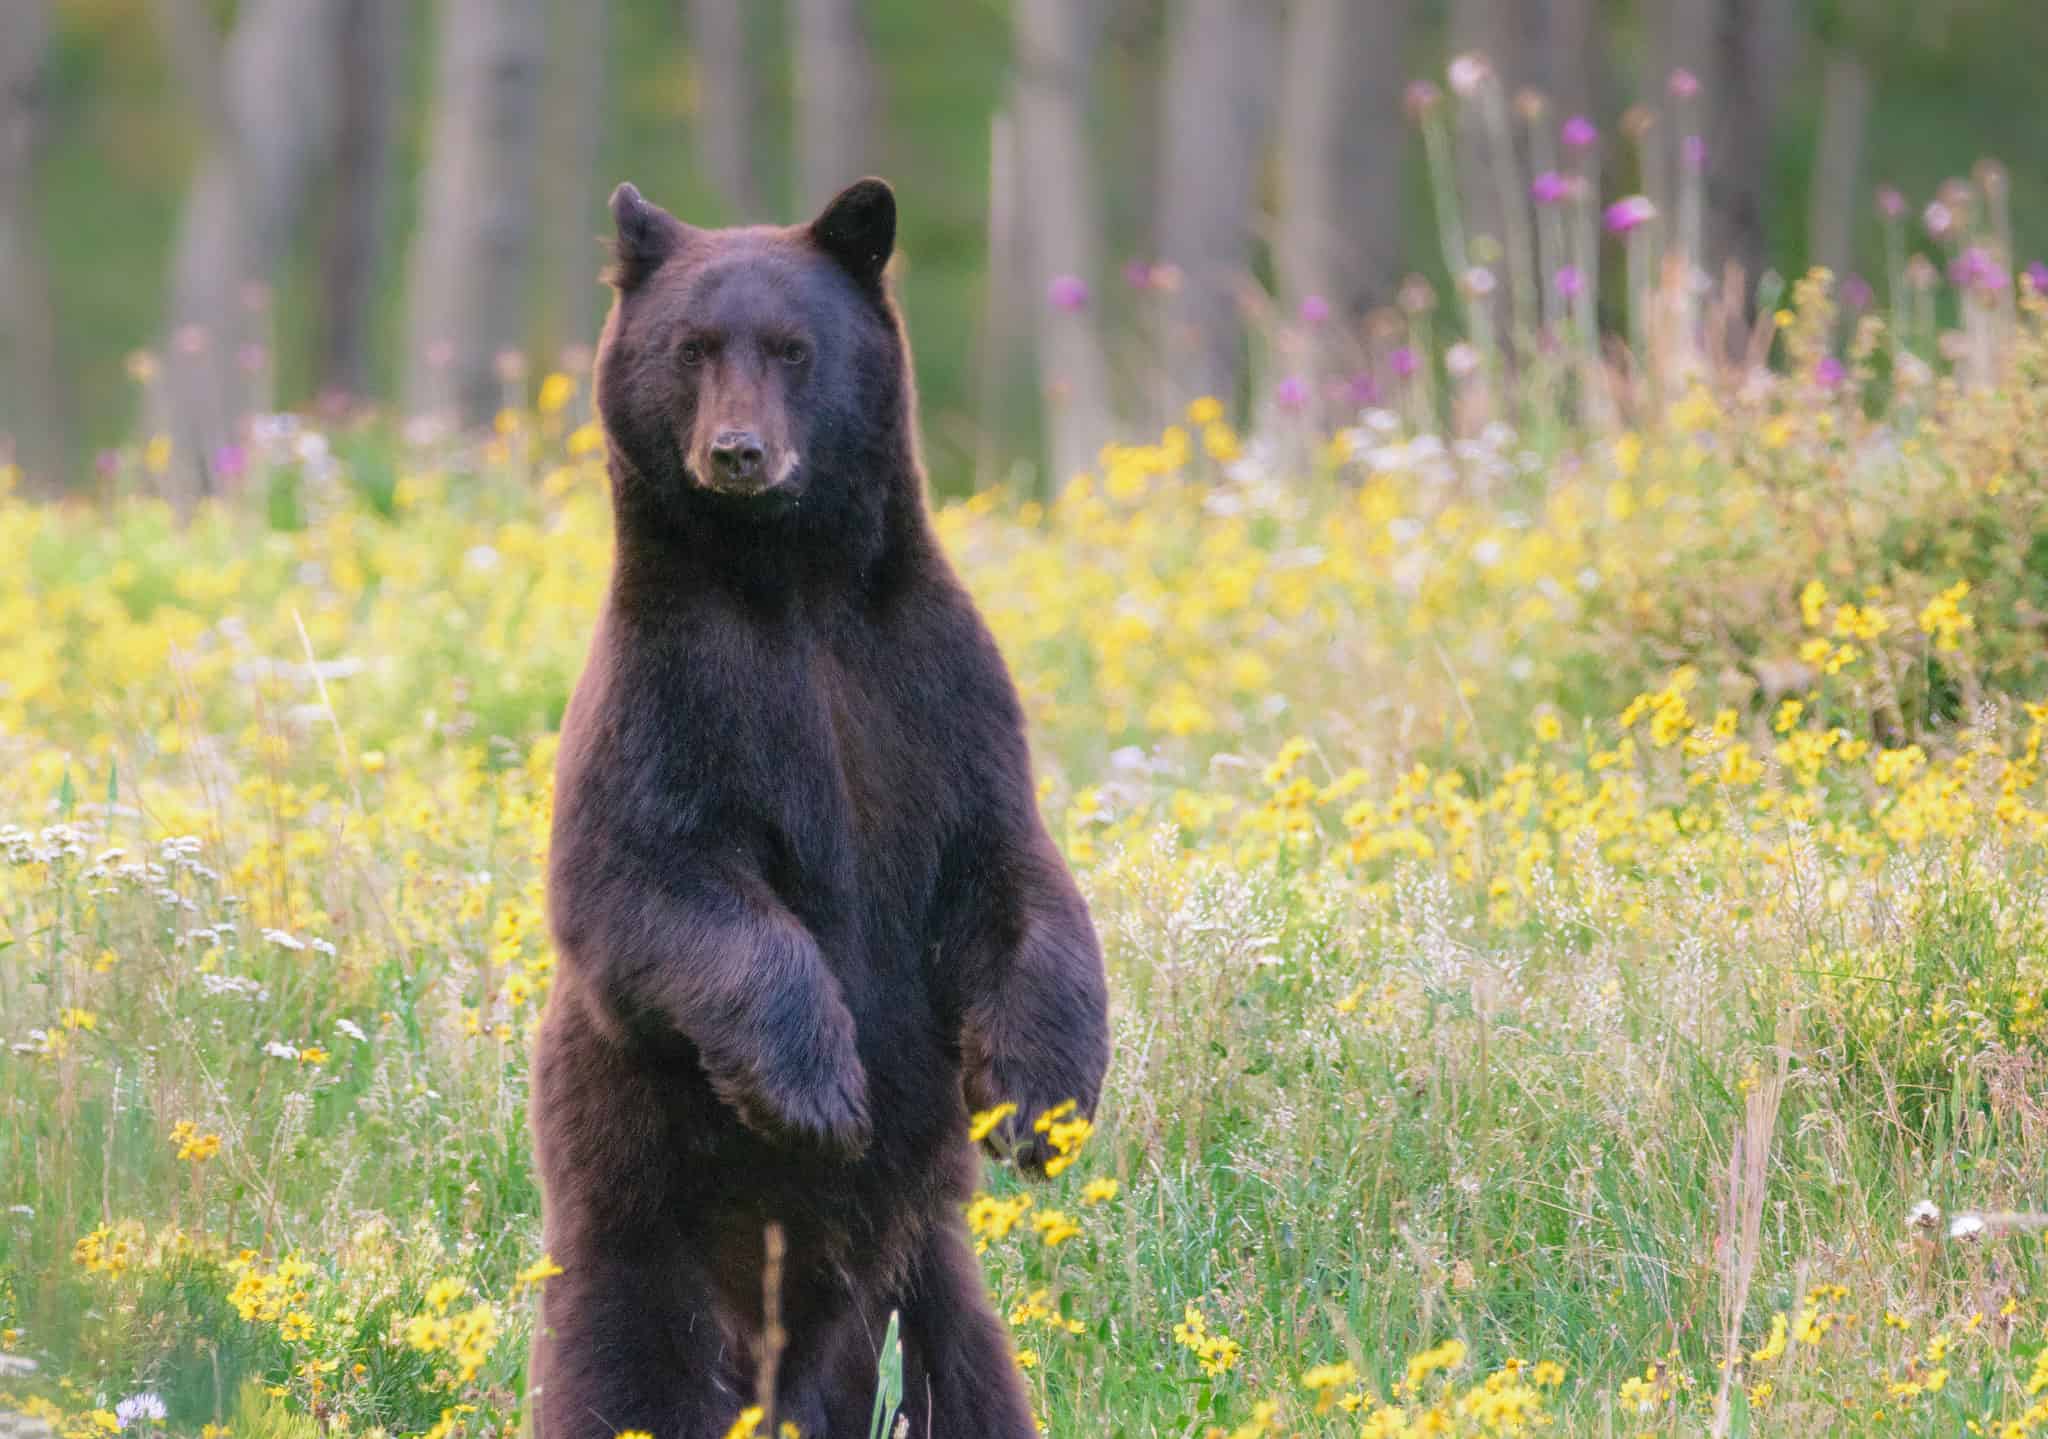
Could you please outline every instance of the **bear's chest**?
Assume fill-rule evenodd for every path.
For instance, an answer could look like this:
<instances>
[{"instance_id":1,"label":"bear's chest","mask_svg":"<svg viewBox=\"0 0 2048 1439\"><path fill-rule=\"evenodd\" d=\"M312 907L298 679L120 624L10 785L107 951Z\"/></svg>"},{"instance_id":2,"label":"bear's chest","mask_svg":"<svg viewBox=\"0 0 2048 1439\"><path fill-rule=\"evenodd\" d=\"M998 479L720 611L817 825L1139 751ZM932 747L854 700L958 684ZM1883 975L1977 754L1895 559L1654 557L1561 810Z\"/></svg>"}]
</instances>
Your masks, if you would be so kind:
<instances>
[{"instance_id":1,"label":"bear's chest","mask_svg":"<svg viewBox=\"0 0 2048 1439\"><path fill-rule=\"evenodd\" d=\"M935 865L940 850L960 826L970 792L959 733L949 728L946 705L912 665L899 665L893 673L878 674L871 662L830 653L820 658L815 686L821 726L829 745L846 836L865 879L873 881L917 861Z\"/></svg>"}]
</instances>

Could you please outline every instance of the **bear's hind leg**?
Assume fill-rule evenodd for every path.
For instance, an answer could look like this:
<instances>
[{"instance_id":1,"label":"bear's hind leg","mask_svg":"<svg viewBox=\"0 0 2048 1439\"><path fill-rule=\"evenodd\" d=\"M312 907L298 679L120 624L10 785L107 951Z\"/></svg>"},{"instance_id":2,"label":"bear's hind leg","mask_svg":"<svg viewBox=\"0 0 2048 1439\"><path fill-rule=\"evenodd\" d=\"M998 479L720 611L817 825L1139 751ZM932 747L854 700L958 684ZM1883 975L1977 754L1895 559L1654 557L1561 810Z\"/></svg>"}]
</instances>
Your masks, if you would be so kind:
<instances>
[{"instance_id":1,"label":"bear's hind leg","mask_svg":"<svg viewBox=\"0 0 2048 1439\"><path fill-rule=\"evenodd\" d=\"M1037 1432L1006 1329L991 1305L981 1268L958 1221L942 1222L931 1234L905 1293L901 1312L904 1366L904 1409L913 1439L1035 1439Z\"/></svg>"},{"instance_id":2,"label":"bear's hind leg","mask_svg":"<svg viewBox=\"0 0 2048 1439\"><path fill-rule=\"evenodd\" d=\"M665 1439L721 1439L746 1402L744 1380L718 1319L712 1289L701 1268L674 1244L619 1241L612 1235L604 1245L564 1246L553 1253L565 1271L546 1282L533 1347L530 1381L532 1439L610 1439L622 1431L641 1430Z\"/></svg>"}]
</instances>

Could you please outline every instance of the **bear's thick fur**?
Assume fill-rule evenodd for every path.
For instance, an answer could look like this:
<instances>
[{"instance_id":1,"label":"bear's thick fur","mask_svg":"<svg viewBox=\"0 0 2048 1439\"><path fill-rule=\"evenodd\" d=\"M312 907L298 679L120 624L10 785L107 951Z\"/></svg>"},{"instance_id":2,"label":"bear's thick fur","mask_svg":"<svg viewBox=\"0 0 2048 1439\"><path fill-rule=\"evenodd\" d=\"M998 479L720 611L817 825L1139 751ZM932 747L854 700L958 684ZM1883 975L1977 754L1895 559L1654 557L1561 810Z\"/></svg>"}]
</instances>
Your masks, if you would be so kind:
<instances>
[{"instance_id":1,"label":"bear's thick fur","mask_svg":"<svg viewBox=\"0 0 2048 1439\"><path fill-rule=\"evenodd\" d=\"M625 1429L669 1439L720 1437L761 1386L765 1228L786 1235L773 1415L811 1439L865 1436L888 1312L901 1311L909 1433L953 1439L1025 1439L1035 1431L1002 1324L991 1309L961 1214L979 1165L968 1135L969 1110L1018 1105L990 1142L1036 1172L1050 1155L1032 1119L1068 1099L1093 1112L1108 1057L1105 978L1087 910L1039 818L1019 703L996 648L934 539L923 499L907 341L882 277L896 230L892 192L870 179L851 186L810 226L705 231L682 224L623 184L614 195L616 293L596 365L618 533L609 595L562 731L549 876L550 919L562 962L537 1043L532 1111L545 1197L545 1245L564 1272L546 1285L531 1384L537 1439L605 1439Z\"/></svg>"}]
</instances>

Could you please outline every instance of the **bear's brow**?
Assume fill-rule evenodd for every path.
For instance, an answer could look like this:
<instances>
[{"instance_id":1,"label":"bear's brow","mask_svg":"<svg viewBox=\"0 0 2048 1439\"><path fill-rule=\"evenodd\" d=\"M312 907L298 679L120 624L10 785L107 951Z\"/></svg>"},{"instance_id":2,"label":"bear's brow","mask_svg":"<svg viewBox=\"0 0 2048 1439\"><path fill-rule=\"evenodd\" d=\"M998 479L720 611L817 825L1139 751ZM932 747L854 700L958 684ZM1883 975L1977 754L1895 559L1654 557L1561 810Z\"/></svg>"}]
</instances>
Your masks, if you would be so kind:
<instances>
[{"instance_id":1,"label":"bear's brow","mask_svg":"<svg viewBox=\"0 0 2048 1439\"><path fill-rule=\"evenodd\" d=\"M688 297L686 313L696 326L723 334L762 333L788 338L801 337L809 328L798 298L802 277L797 266L780 256L756 253L713 262L699 273Z\"/></svg>"}]
</instances>

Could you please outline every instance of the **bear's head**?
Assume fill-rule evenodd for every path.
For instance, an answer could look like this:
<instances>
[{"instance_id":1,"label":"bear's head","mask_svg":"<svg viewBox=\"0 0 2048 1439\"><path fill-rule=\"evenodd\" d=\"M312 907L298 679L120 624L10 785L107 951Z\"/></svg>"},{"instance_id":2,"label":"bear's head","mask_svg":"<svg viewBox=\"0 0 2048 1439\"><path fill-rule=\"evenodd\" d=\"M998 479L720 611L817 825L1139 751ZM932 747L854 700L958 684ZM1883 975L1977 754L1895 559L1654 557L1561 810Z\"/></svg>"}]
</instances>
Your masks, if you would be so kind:
<instances>
[{"instance_id":1,"label":"bear's head","mask_svg":"<svg viewBox=\"0 0 2048 1439\"><path fill-rule=\"evenodd\" d=\"M845 189L807 226L704 229L683 223L622 183L611 197L615 261L607 277L617 293L598 353L595 399L615 458L623 524L668 529L701 541L707 534L812 531L855 550L880 541L889 513L919 486L911 417L913 403L907 346L882 274L893 249L897 210L886 183L866 178Z\"/></svg>"}]
</instances>

